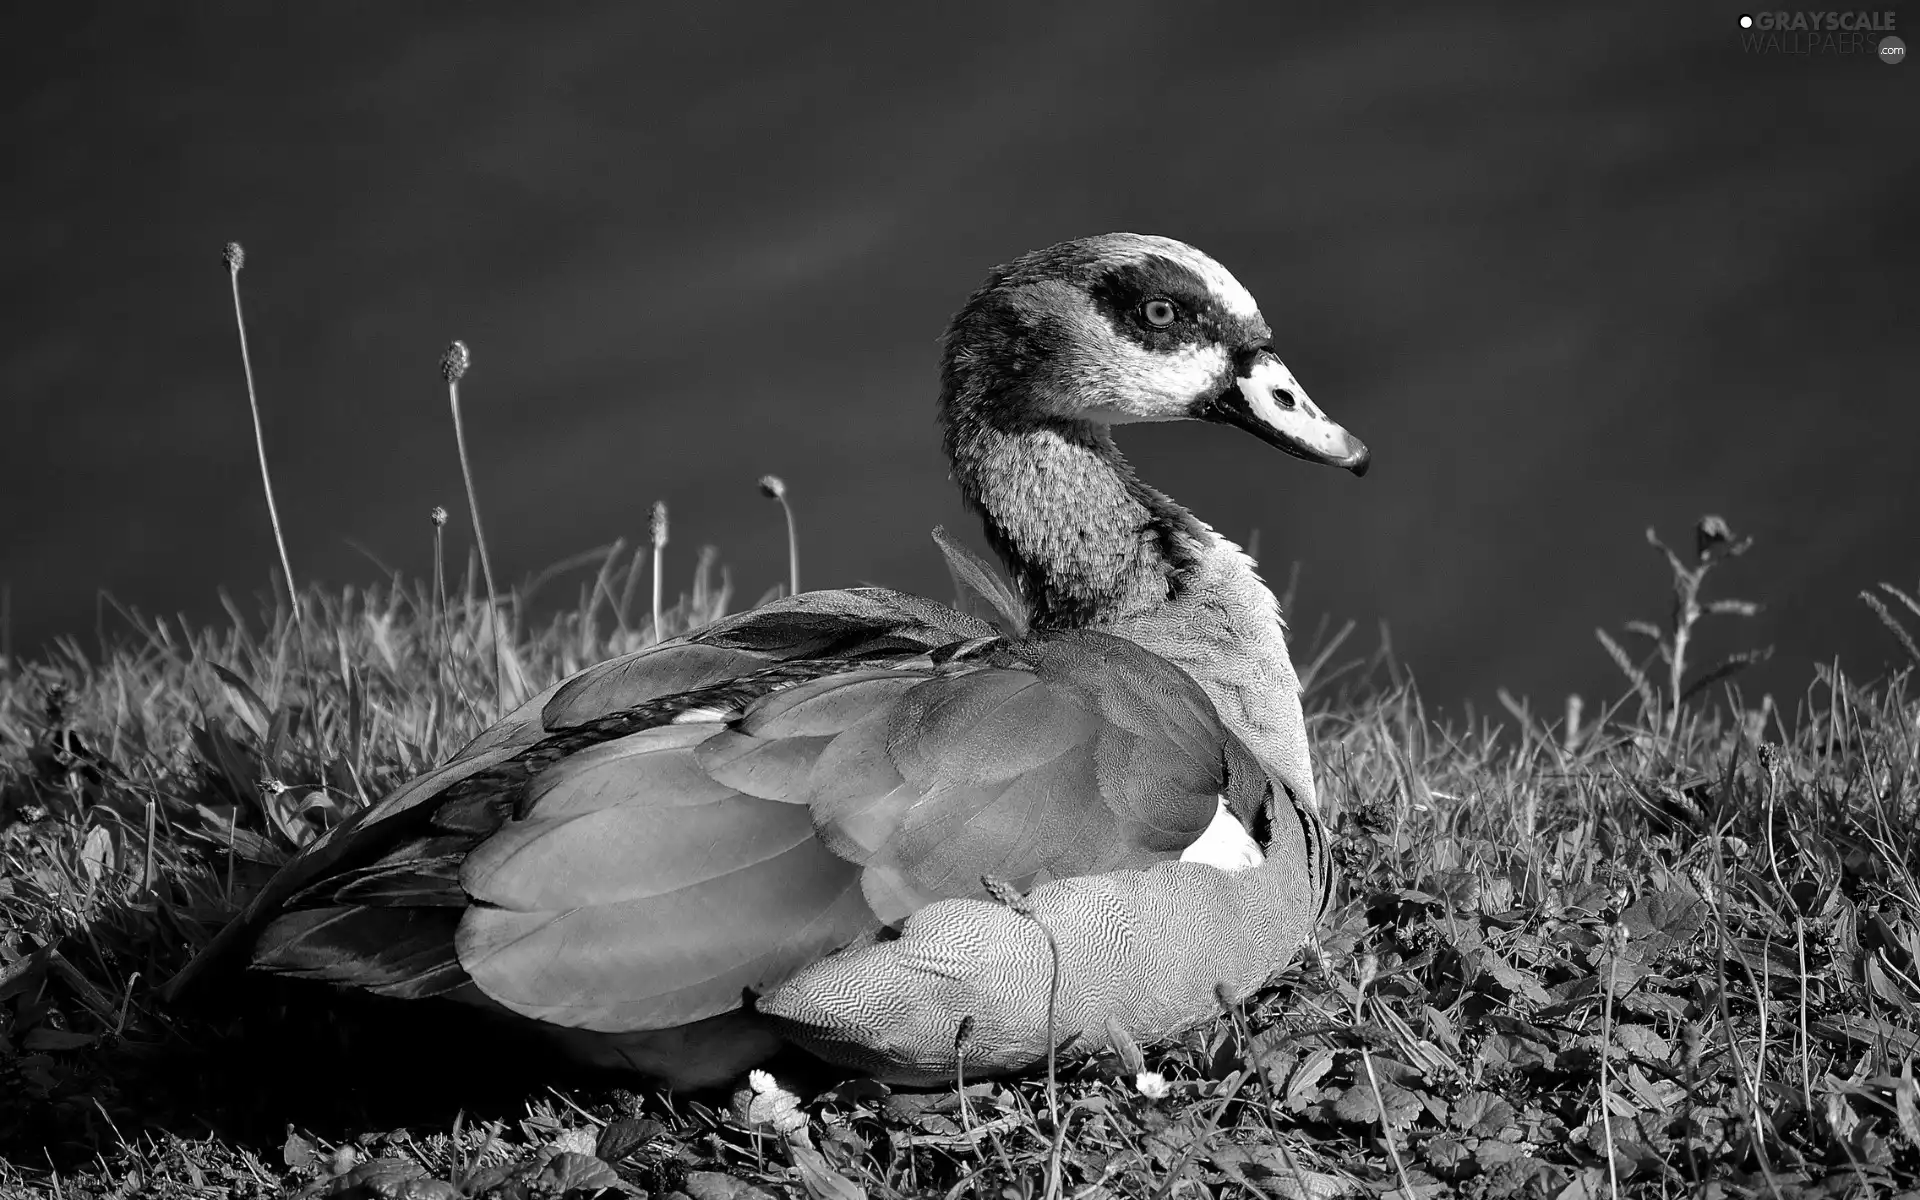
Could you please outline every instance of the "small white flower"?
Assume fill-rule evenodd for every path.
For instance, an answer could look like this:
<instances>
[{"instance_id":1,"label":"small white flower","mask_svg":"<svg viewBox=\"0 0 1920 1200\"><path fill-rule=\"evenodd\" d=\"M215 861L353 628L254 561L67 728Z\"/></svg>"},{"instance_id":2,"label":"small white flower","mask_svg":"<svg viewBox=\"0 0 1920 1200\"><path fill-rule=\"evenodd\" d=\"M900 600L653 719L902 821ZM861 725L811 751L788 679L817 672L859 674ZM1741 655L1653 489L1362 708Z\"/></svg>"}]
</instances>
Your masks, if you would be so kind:
<instances>
[{"instance_id":1,"label":"small white flower","mask_svg":"<svg viewBox=\"0 0 1920 1200\"><path fill-rule=\"evenodd\" d=\"M1140 1095L1150 1100L1161 1100L1170 1094L1170 1085L1164 1075L1156 1071L1141 1071L1136 1074L1134 1082L1136 1090Z\"/></svg>"},{"instance_id":2,"label":"small white flower","mask_svg":"<svg viewBox=\"0 0 1920 1200\"><path fill-rule=\"evenodd\" d=\"M791 1142L803 1145L811 1145L806 1116L800 1107L799 1097L783 1088L767 1071L755 1069L749 1073L748 1080L751 1097L744 1109L745 1123L750 1127L764 1126Z\"/></svg>"}]
</instances>

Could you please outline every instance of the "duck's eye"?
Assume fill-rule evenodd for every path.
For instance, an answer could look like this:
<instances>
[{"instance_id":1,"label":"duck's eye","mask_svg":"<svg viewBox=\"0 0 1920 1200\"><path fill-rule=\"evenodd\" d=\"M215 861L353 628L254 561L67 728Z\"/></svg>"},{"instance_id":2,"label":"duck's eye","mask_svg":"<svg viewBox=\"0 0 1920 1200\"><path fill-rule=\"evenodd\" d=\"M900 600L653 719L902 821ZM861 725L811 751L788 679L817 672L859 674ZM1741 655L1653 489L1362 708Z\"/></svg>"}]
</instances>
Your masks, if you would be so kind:
<instances>
[{"instance_id":1,"label":"duck's eye","mask_svg":"<svg viewBox=\"0 0 1920 1200\"><path fill-rule=\"evenodd\" d=\"M1142 306L1141 313L1144 320L1150 325L1157 328L1164 328L1173 324L1178 315L1178 311L1172 303L1165 299L1157 298L1146 301Z\"/></svg>"}]
</instances>

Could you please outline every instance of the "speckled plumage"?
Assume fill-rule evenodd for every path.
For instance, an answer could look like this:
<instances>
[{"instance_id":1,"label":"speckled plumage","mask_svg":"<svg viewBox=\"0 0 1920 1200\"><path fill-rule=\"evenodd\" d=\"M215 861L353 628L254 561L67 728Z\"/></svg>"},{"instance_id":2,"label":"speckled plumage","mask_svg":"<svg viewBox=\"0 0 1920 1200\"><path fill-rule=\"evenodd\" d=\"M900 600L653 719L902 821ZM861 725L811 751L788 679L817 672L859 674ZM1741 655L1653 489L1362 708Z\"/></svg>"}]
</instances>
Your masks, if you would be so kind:
<instances>
[{"instance_id":1,"label":"speckled plumage","mask_svg":"<svg viewBox=\"0 0 1920 1200\"><path fill-rule=\"evenodd\" d=\"M1045 1060L1048 1004L1054 996L1054 1044L1069 1056L1101 1050L1117 1030L1136 1044L1150 1044L1217 1014L1221 990L1234 1002L1246 998L1293 954L1323 914L1328 884L1324 833L1310 808L1277 804L1265 863L1233 873L1204 863L1173 862L1047 882L1024 898L1030 916L989 900L953 899L922 908L897 938L854 949L812 965L760 1002L759 1011L775 1019L786 1036L819 1056L895 1082L924 1085L951 1081L960 1065L970 1078L1025 1069ZM1058 988L1046 930L1059 948ZM955 1037L962 1017L972 1018L964 1042Z\"/></svg>"}]
</instances>

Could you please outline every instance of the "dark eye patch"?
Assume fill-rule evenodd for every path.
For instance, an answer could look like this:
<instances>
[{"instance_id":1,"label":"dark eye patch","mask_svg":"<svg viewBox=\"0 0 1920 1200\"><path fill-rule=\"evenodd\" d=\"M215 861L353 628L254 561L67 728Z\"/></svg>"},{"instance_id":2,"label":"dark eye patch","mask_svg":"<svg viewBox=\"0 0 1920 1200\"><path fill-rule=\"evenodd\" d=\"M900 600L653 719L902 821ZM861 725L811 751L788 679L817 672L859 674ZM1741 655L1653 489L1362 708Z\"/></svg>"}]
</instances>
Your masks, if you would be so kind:
<instances>
[{"instance_id":1,"label":"dark eye patch","mask_svg":"<svg viewBox=\"0 0 1920 1200\"><path fill-rule=\"evenodd\" d=\"M1095 305L1117 332L1151 349L1168 350L1182 346L1230 340L1233 324L1201 280L1185 266L1160 256L1149 256L1109 268L1094 280L1088 291ZM1144 302L1161 297L1171 302L1179 312L1174 323L1163 328L1155 328L1140 314Z\"/></svg>"}]
</instances>

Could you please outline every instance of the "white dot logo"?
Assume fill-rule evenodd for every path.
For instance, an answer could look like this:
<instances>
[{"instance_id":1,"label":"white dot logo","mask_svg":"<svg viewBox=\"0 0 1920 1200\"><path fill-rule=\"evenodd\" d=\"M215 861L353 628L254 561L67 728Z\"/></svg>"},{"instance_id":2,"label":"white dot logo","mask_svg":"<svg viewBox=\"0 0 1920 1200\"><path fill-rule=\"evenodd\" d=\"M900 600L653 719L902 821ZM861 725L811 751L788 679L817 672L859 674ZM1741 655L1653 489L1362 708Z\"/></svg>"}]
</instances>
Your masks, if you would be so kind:
<instances>
[{"instance_id":1,"label":"white dot logo","mask_svg":"<svg viewBox=\"0 0 1920 1200\"><path fill-rule=\"evenodd\" d=\"M1746 29L1752 28L1754 24L1754 18L1750 15L1742 15L1739 18L1739 24L1741 28Z\"/></svg>"},{"instance_id":2,"label":"white dot logo","mask_svg":"<svg viewBox=\"0 0 1920 1200\"><path fill-rule=\"evenodd\" d=\"M1878 57L1884 64L1893 65L1903 62L1906 52L1906 48L1903 40L1897 36L1888 36L1879 43L1878 50Z\"/></svg>"}]
</instances>

